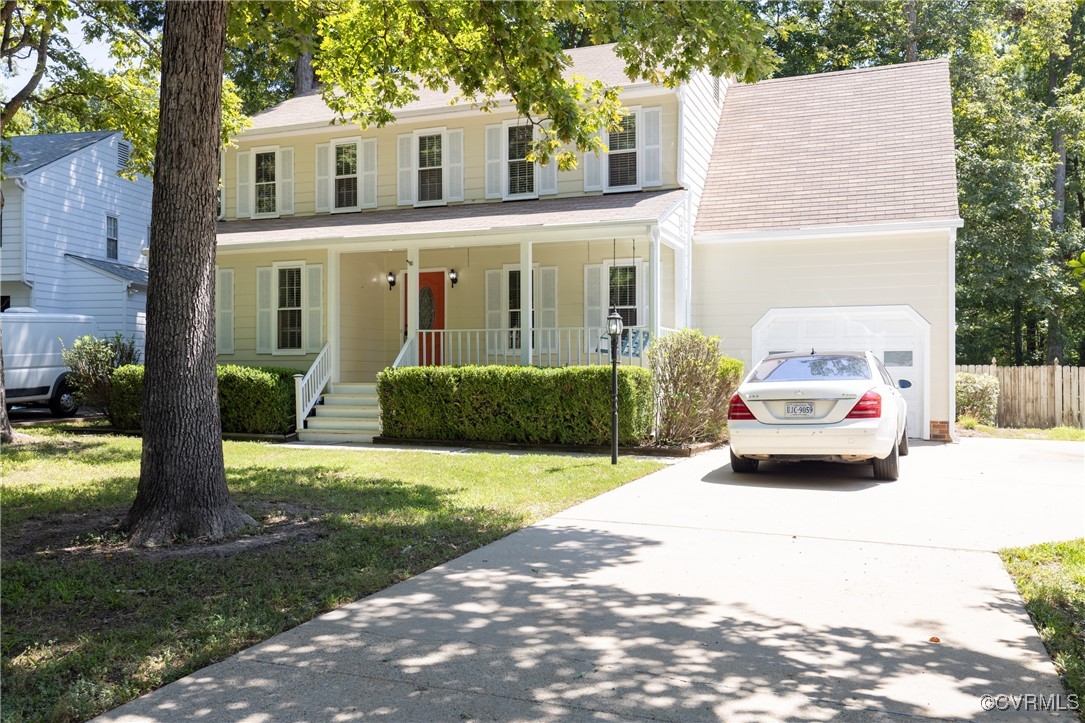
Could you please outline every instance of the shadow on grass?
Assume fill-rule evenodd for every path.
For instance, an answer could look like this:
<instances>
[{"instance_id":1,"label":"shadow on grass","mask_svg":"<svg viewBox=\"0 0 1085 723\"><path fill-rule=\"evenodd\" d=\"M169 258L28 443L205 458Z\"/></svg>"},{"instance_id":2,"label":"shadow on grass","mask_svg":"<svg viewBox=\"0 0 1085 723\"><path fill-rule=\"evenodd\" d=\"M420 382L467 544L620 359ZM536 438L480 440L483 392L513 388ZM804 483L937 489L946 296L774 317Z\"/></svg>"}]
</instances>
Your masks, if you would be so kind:
<instances>
[{"instance_id":1,"label":"shadow on grass","mask_svg":"<svg viewBox=\"0 0 1085 723\"><path fill-rule=\"evenodd\" d=\"M47 462L54 459L61 459L91 466L100 466L139 461L141 457L141 445L136 445L130 449L119 446L113 440L77 439L67 438L45 438L24 444L5 446L3 453L4 461L10 464L17 464L29 462Z\"/></svg>"}]
</instances>

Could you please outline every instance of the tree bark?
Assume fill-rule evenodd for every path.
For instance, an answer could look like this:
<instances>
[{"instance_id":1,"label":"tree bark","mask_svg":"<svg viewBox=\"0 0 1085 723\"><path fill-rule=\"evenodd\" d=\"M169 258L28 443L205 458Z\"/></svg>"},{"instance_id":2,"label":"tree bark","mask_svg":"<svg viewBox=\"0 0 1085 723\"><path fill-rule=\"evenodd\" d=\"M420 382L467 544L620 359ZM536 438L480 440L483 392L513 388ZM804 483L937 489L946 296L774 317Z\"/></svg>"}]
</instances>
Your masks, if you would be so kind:
<instances>
[{"instance_id":1,"label":"tree bark","mask_svg":"<svg viewBox=\"0 0 1085 723\"><path fill-rule=\"evenodd\" d=\"M917 15L916 0L906 0L904 6L904 10L907 23L908 36L905 54L905 61L910 63L918 61L917 42Z\"/></svg>"},{"instance_id":2,"label":"tree bark","mask_svg":"<svg viewBox=\"0 0 1085 723\"><path fill-rule=\"evenodd\" d=\"M315 74L312 64L313 56L311 50L304 50L299 56L295 65L294 76L294 95L295 97L307 94L313 91L316 87Z\"/></svg>"},{"instance_id":3,"label":"tree bark","mask_svg":"<svg viewBox=\"0 0 1085 723\"><path fill-rule=\"evenodd\" d=\"M14 436L13 429L10 422L6 404L6 383L4 377L4 369L2 361L3 342L2 335L2 329L0 329L0 444L11 444L14 440Z\"/></svg>"},{"instance_id":4,"label":"tree bark","mask_svg":"<svg viewBox=\"0 0 1085 723\"><path fill-rule=\"evenodd\" d=\"M217 184L220 148L221 98L227 15L226 1L186 2L167 2L163 37L160 114L155 162L150 251L146 354L142 417L144 438L140 479L136 499L122 526L136 546L167 544L181 537L220 538L255 522L231 500L225 478L215 364L214 298Z\"/></svg>"},{"instance_id":5,"label":"tree bark","mask_svg":"<svg viewBox=\"0 0 1085 723\"><path fill-rule=\"evenodd\" d=\"M1021 297L1017 297L1013 303L1012 316L1013 336L1012 340L1014 364L1021 367L1024 363L1024 350L1023 327L1024 323L1022 310L1023 304Z\"/></svg>"}]
</instances>

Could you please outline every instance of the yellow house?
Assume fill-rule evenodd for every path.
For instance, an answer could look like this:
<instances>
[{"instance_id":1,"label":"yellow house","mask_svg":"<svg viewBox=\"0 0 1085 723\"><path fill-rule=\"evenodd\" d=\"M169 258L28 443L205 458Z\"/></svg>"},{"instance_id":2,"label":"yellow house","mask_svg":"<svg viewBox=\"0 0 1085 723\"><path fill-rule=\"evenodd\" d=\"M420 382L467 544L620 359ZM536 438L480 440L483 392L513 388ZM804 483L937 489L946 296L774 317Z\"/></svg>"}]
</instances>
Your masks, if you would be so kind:
<instances>
[{"instance_id":1,"label":"yellow house","mask_svg":"<svg viewBox=\"0 0 1085 723\"><path fill-rule=\"evenodd\" d=\"M533 129L506 102L486 113L468 104L449 105L453 94L429 92L397 113L396 123L376 130L340 125L317 93L291 99L259 115L223 157L216 310L219 362L295 367L307 371L299 386L299 437L311 440L352 440L379 430L374 383L378 372L388 366L481 363L559 365L606 362L605 317L612 307L624 318L623 363L643 364L648 343L674 329L698 325L715 334L718 312L726 316L728 288L742 282L755 289L758 283L709 249L720 246L710 237L703 252L694 246L697 217L710 173L726 172L728 159L718 153L730 93L742 87L704 74L675 89L629 81L611 45L569 50L573 72L620 87L628 114L622 130L604 136L608 154L580 156L577 170L565 172L525 160ZM711 298L712 314L701 308Z\"/></svg>"}]
</instances>

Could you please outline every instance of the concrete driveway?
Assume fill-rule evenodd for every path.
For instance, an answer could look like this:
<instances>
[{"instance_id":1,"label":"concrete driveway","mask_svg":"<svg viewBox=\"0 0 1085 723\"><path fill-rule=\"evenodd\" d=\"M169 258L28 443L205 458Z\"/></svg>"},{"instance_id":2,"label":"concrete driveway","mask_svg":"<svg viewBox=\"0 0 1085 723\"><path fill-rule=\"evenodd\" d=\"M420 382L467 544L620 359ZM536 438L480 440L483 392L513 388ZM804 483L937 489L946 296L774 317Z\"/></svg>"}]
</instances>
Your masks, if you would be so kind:
<instances>
[{"instance_id":1,"label":"concrete driveway","mask_svg":"<svg viewBox=\"0 0 1085 723\"><path fill-rule=\"evenodd\" d=\"M566 511L524 531L294 629L102 717L111 721L314 721L383 718L391 720L634 720L823 721L933 719L992 720L1074 720L1072 711L1040 711L1040 699L991 698L986 712L982 696L1042 695L1046 707L1069 702L994 548L1085 535L1085 444L969 439L957 445L914 444L897 483L875 483L866 467L764 465L756 476L731 474L725 450L694 458Z\"/></svg>"}]
</instances>

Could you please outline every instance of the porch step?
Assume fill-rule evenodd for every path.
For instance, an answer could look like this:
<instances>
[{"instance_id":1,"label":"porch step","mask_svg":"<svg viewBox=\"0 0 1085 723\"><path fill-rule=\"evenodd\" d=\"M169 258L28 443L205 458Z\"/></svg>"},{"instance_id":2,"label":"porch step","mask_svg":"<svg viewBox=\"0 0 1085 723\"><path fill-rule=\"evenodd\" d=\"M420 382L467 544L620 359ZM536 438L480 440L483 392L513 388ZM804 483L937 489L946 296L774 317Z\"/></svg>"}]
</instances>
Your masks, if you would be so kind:
<instances>
[{"instance_id":1,"label":"porch step","mask_svg":"<svg viewBox=\"0 0 1085 723\"><path fill-rule=\"evenodd\" d=\"M334 430L317 430L305 429L298 432L298 441L305 443L371 443L374 435L363 432L347 430L340 431Z\"/></svg>"},{"instance_id":2,"label":"porch step","mask_svg":"<svg viewBox=\"0 0 1085 723\"><path fill-rule=\"evenodd\" d=\"M378 396L374 393L370 394L366 393L325 393L323 396L324 404L329 405L361 407L371 406L375 408L378 404Z\"/></svg>"},{"instance_id":3,"label":"porch step","mask_svg":"<svg viewBox=\"0 0 1085 723\"><path fill-rule=\"evenodd\" d=\"M380 421L376 418L366 419L356 418L322 417L311 417L306 420L306 430L337 431L363 431L372 434L380 434Z\"/></svg>"},{"instance_id":4,"label":"porch step","mask_svg":"<svg viewBox=\"0 0 1085 723\"><path fill-rule=\"evenodd\" d=\"M376 383L331 383L328 388L328 393L338 395L338 394L361 395L371 395L375 397L377 393Z\"/></svg>"},{"instance_id":5,"label":"porch step","mask_svg":"<svg viewBox=\"0 0 1085 723\"><path fill-rule=\"evenodd\" d=\"M326 400L325 404L315 406L314 410L317 417L354 418L376 419L380 417L379 407L375 406L352 406L344 404L329 404Z\"/></svg>"}]
</instances>

